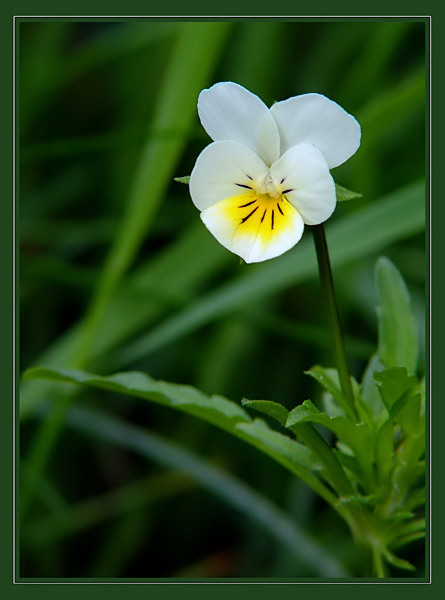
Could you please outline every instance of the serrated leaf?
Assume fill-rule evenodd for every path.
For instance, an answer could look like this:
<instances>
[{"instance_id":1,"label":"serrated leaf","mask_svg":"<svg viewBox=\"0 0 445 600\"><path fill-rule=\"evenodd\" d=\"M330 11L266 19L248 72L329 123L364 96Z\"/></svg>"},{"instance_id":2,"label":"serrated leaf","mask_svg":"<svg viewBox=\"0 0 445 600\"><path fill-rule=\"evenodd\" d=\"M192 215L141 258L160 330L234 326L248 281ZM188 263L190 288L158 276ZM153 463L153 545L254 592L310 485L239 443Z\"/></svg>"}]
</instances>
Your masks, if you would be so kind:
<instances>
[{"instance_id":1,"label":"serrated leaf","mask_svg":"<svg viewBox=\"0 0 445 600\"><path fill-rule=\"evenodd\" d=\"M176 177L175 176L174 181L185 184L189 185L190 180L190 176L185 176L181 177Z\"/></svg>"},{"instance_id":2,"label":"serrated leaf","mask_svg":"<svg viewBox=\"0 0 445 600\"><path fill-rule=\"evenodd\" d=\"M263 400L250 400L243 398L242 401L242 405L248 408L255 410L275 419L284 427L286 423L288 416L289 412L282 404L271 401Z\"/></svg>"},{"instance_id":3,"label":"serrated leaf","mask_svg":"<svg viewBox=\"0 0 445 600\"><path fill-rule=\"evenodd\" d=\"M333 432L337 437L340 440L350 448L362 465L369 463L369 446L371 442L370 430L364 423L356 424L347 417L343 416L331 417L325 413L320 412L310 400L305 400L302 405L295 407L290 413L286 425L289 428L300 423L314 423L324 426Z\"/></svg>"},{"instance_id":4,"label":"serrated leaf","mask_svg":"<svg viewBox=\"0 0 445 600\"><path fill-rule=\"evenodd\" d=\"M278 459L283 460L297 468L303 467L312 470L318 470L322 467L319 462L307 447L293 439L269 428L262 420L257 419L249 423L239 423L236 428L242 431L261 449L265 446L276 455Z\"/></svg>"},{"instance_id":5,"label":"serrated leaf","mask_svg":"<svg viewBox=\"0 0 445 600\"><path fill-rule=\"evenodd\" d=\"M94 375L83 371L63 369L52 369L37 367L29 370L24 374L24 379L44 378L69 383L75 383L108 390L153 401L160 404L171 407L204 419L226 429L231 431L238 422L250 422L251 418L241 406L221 396L207 396L191 386L175 384L155 380L142 372L125 372L107 376Z\"/></svg>"},{"instance_id":6,"label":"serrated leaf","mask_svg":"<svg viewBox=\"0 0 445 600\"><path fill-rule=\"evenodd\" d=\"M362 194L357 192L352 191L339 185L340 184L335 183L335 187L337 202L349 201L352 200L357 199L362 197Z\"/></svg>"},{"instance_id":7,"label":"serrated leaf","mask_svg":"<svg viewBox=\"0 0 445 600\"><path fill-rule=\"evenodd\" d=\"M323 497L332 503L331 494L309 470L319 469L319 464L308 448L296 441L271 429L264 421L258 420L254 422L241 406L221 396L207 396L193 387L154 380L146 374L138 372L126 372L108 376L100 376L77 370L59 369L52 369L41 367L35 367L25 372L24 379L32 379L41 378L68 383L73 383L116 392L152 401L184 412L200 418L221 428L252 444L282 464L313 487Z\"/></svg>"},{"instance_id":8,"label":"serrated leaf","mask_svg":"<svg viewBox=\"0 0 445 600\"><path fill-rule=\"evenodd\" d=\"M405 367L409 373L414 373L417 365L418 351L418 341L415 321L411 309L411 303L407 287L397 268L386 257L381 257L378 261L376 267L376 279L379 302L377 309L379 328L378 357L388 367Z\"/></svg>"}]
</instances>

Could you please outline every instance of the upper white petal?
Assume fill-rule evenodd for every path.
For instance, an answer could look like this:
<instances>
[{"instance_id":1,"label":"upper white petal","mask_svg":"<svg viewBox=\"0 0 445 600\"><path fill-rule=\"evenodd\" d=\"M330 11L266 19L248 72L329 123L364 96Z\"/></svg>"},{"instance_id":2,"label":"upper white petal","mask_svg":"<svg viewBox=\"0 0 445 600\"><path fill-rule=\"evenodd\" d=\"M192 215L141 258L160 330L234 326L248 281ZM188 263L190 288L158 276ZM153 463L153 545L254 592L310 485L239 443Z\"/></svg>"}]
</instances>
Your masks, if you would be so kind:
<instances>
[{"instance_id":1,"label":"upper white petal","mask_svg":"<svg viewBox=\"0 0 445 600\"><path fill-rule=\"evenodd\" d=\"M314 145L322 152L330 169L343 163L355 153L360 145L361 131L359 123L338 104L322 95L314 93L310 93L290 98L284 101L275 103L270 110L278 125L281 142L280 154L282 154L292 147L302 142Z\"/></svg>"},{"instance_id":2,"label":"upper white petal","mask_svg":"<svg viewBox=\"0 0 445 600\"><path fill-rule=\"evenodd\" d=\"M302 217L305 224L314 225L324 222L334 211L336 203L335 185L324 157L318 149L308 144L300 144L291 148L271 167L270 172L275 183L280 185L285 196Z\"/></svg>"},{"instance_id":3,"label":"upper white petal","mask_svg":"<svg viewBox=\"0 0 445 600\"><path fill-rule=\"evenodd\" d=\"M253 180L262 181L268 172L267 166L252 150L234 141L218 141L207 146L198 157L190 177L190 193L194 203L201 211L221 200L230 197L239 195L247 190L239 185L251 185Z\"/></svg>"},{"instance_id":4,"label":"upper white petal","mask_svg":"<svg viewBox=\"0 0 445 600\"><path fill-rule=\"evenodd\" d=\"M251 149L270 165L279 157L280 139L277 125L268 108L259 97L234 82L222 82L202 91L198 99L198 112L202 125L213 140L231 140L241 143Z\"/></svg>"}]
</instances>

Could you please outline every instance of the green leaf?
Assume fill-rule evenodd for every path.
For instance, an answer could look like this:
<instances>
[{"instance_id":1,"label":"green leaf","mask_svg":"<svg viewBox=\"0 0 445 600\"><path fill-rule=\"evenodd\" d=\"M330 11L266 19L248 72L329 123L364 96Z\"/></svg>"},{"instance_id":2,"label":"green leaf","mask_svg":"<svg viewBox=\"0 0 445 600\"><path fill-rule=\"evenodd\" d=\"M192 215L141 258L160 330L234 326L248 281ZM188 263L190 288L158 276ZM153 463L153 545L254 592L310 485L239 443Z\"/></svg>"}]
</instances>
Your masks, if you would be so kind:
<instances>
[{"instance_id":1,"label":"green leaf","mask_svg":"<svg viewBox=\"0 0 445 600\"><path fill-rule=\"evenodd\" d=\"M385 411L385 407L378 389L374 376L375 372L384 370L385 366L379 358L377 354L374 354L369 361L363 376L361 390L361 394L364 401L373 413L376 420L382 412Z\"/></svg>"},{"instance_id":2,"label":"green leaf","mask_svg":"<svg viewBox=\"0 0 445 600\"><path fill-rule=\"evenodd\" d=\"M412 564L407 561L396 556L391 552L387 548L383 549L383 554L386 560L392 565L400 569L412 571L415 571L416 569Z\"/></svg>"},{"instance_id":3,"label":"green leaf","mask_svg":"<svg viewBox=\"0 0 445 600\"><path fill-rule=\"evenodd\" d=\"M296 473L300 474L301 466L311 470L319 470L321 466L312 453L307 447L291 438L278 432L274 431L267 426L264 421L257 419L249 423L238 423L237 428L245 433L247 438L256 446L269 454Z\"/></svg>"},{"instance_id":4,"label":"green leaf","mask_svg":"<svg viewBox=\"0 0 445 600\"><path fill-rule=\"evenodd\" d=\"M185 176L181 177L176 177L175 176L174 181L185 184L189 185L190 180L190 176Z\"/></svg>"},{"instance_id":5,"label":"green leaf","mask_svg":"<svg viewBox=\"0 0 445 600\"><path fill-rule=\"evenodd\" d=\"M344 416L331 417L325 413L320 412L310 400L306 400L300 405L294 408L289 414L286 427L290 428L294 425L300 423L315 423L324 426L330 430L345 444L352 450L357 457L361 455L367 456L370 442L370 432L368 428L364 423L356 424L348 418Z\"/></svg>"},{"instance_id":6,"label":"green leaf","mask_svg":"<svg viewBox=\"0 0 445 600\"><path fill-rule=\"evenodd\" d=\"M305 400L303 404L294 408L289 414L286 427L290 428L301 423L313 423L321 425L333 432L339 440L349 448L353 453L364 474L363 480L369 485L372 478L372 457L368 449L372 446L372 438L371 431L365 423L356 424L346 416L331 417L325 413L320 412L310 400Z\"/></svg>"},{"instance_id":7,"label":"green leaf","mask_svg":"<svg viewBox=\"0 0 445 600\"><path fill-rule=\"evenodd\" d=\"M25 380L37 378L41 378L64 382L80 384L142 398L197 416L222 428L233 432L235 425L239 422L250 422L251 418L242 407L220 396L207 396L191 386L173 384L155 380L142 372L125 372L107 376L94 375L80 370L58 369L52 369L36 367L29 370L23 375Z\"/></svg>"},{"instance_id":8,"label":"green leaf","mask_svg":"<svg viewBox=\"0 0 445 600\"><path fill-rule=\"evenodd\" d=\"M395 464L394 449L394 425L391 420L387 420L379 429L376 435L374 449L376 460L379 481L382 482L387 483Z\"/></svg>"},{"instance_id":9,"label":"green leaf","mask_svg":"<svg viewBox=\"0 0 445 600\"><path fill-rule=\"evenodd\" d=\"M389 419L393 422L399 424L404 432L408 434L416 434L425 426L421 417L422 386L414 376L409 376L405 368L395 367L374 374L380 393L389 413Z\"/></svg>"},{"instance_id":10,"label":"green leaf","mask_svg":"<svg viewBox=\"0 0 445 600\"><path fill-rule=\"evenodd\" d=\"M405 393L417 386L417 379L413 376L409 376L405 367L394 367L383 370L385 371L375 373L374 377L377 382L382 399L390 415L391 416L395 416L395 405ZM397 412L403 407L399 404L397 407Z\"/></svg>"},{"instance_id":11,"label":"green leaf","mask_svg":"<svg viewBox=\"0 0 445 600\"><path fill-rule=\"evenodd\" d=\"M68 426L91 435L97 439L103 439L134 452L170 469L178 470L186 475L226 503L242 513L245 518L259 525L290 552L298 560L302 560L316 569L322 575L335 577L346 576L345 572L335 557L333 557L306 533L295 521L267 498L248 486L242 481L199 456L187 448L169 439L126 422L104 412L98 412L85 407L73 406L68 410L67 419Z\"/></svg>"},{"instance_id":12,"label":"green leaf","mask_svg":"<svg viewBox=\"0 0 445 600\"><path fill-rule=\"evenodd\" d=\"M270 429L266 423L258 420L254 422L241 406L221 396L207 396L191 386L174 384L155 380L145 374L138 372L127 372L106 376L93 375L84 371L35 367L25 372L24 379L42 378L69 383L74 383L107 390L145 399L173 408L200 418L229 432L259 448L304 480L321 494L328 501L332 501L330 494L319 480L310 473L309 469L318 469L319 465L307 448L294 440Z\"/></svg>"},{"instance_id":13,"label":"green leaf","mask_svg":"<svg viewBox=\"0 0 445 600\"><path fill-rule=\"evenodd\" d=\"M329 393L336 401L338 405L342 407L345 402L345 400L338 384L338 376L335 381L335 375L336 373L334 369L326 369L318 365L317 365L304 372L308 375L312 377L318 381Z\"/></svg>"},{"instance_id":14,"label":"green leaf","mask_svg":"<svg viewBox=\"0 0 445 600\"><path fill-rule=\"evenodd\" d=\"M286 424L289 412L284 406L278 403L272 401L262 400L250 400L243 398L242 401L242 405L252 409L260 412L275 419L284 427Z\"/></svg>"},{"instance_id":15,"label":"green leaf","mask_svg":"<svg viewBox=\"0 0 445 600\"><path fill-rule=\"evenodd\" d=\"M379 324L379 333L378 354L381 361L388 367L405 367L409 373L414 373L416 369L419 348L415 321L411 309L410 297L405 283L396 267L386 257L381 257L378 261L376 267L376 281L379 300L379 305L377 309Z\"/></svg>"},{"instance_id":16,"label":"green leaf","mask_svg":"<svg viewBox=\"0 0 445 600\"><path fill-rule=\"evenodd\" d=\"M337 404L342 410L342 414L345 414L351 418L354 418L354 414L345 398L341 389L337 370L325 368L317 365L305 372L307 374L315 378L326 390L330 394ZM369 407L363 402L359 392L359 387L355 379L351 377L351 382L359 418L366 423L370 423L372 420Z\"/></svg>"},{"instance_id":17,"label":"green leaf","mask_svg":"<svg viewBox=\"0 0 445 600\"><path fill-rule=\"evenodd\" d=\"M362 197L362 194L360 193L349 190L335 183L335 188L337 201L340 202L352 200L357 199Z\"/></svg>"}]
</instances>

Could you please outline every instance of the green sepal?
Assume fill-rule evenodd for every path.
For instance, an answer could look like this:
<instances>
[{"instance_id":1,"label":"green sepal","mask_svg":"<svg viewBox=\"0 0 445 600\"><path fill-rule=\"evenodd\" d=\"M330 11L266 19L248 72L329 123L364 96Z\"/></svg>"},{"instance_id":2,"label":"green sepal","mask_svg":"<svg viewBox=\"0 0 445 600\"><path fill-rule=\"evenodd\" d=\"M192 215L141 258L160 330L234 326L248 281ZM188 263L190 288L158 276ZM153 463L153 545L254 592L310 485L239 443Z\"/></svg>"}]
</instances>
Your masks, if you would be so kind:
<instances>
[{"instance_id":1,"label":"green sepal","mask_svg":"<svg viewBox=\"0 0 445 600\"><path fill-rule=\"evenodd\" d=\"M264 400L251 400L243 398L241 402L243 406L247 407L262 413L276 420L284 427L288 418L289 412L284 406L278 403L272 401Z\"/></svg>"},{"instance_id":2,"label":"green sepal","mask_svg":"<svg viewBox=\"0 0 445 600\"><path fill-rule=\"evenodd\" d=\"M185 176L181 177L176 177L175 176L174 181L185 184L189 185L190 180L190 176Z\"/></svg>"},{"instance_id":3,"label":"green sepal","mask_svg":"<svg viewBox=\"0 0 445 600\"><path fill-rule=\"evenodd\" d=\"M360 193L349 190L335 183L335 189L337 202L349 201L352 200L357 199L362 197L362 194Z\"/></svg>"}]
</instances>

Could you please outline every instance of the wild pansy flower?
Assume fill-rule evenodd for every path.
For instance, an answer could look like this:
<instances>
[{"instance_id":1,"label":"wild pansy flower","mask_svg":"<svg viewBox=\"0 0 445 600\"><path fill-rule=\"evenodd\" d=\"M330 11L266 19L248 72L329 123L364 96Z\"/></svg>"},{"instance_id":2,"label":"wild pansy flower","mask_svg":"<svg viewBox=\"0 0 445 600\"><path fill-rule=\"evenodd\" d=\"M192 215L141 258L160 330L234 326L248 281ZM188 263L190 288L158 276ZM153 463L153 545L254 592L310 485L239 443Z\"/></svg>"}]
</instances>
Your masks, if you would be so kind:
<instances>
[{"instance_id":1,"label":"wild pansy flower","mask_svg":"<svg viewBox=\"0 0 445 600\"><path fill-rule=\"evenodd\" d=\"M339 105L322 95L311 93L293 97L275 104L269 109L260 98L234 82L222 82L202 91L198 100L198 112L202 125L214 142L207 146L199 156L190 177L190 191L193 202L200 211L202 221L220 243L248 263L260 262L280 255L294 246L301 238L305 224L316 225L325 221L333 213L336 203L335 185L329 170L343 163L355 153L359 146L361 133L359 123Z\"/></svg>"}]
</instances>

